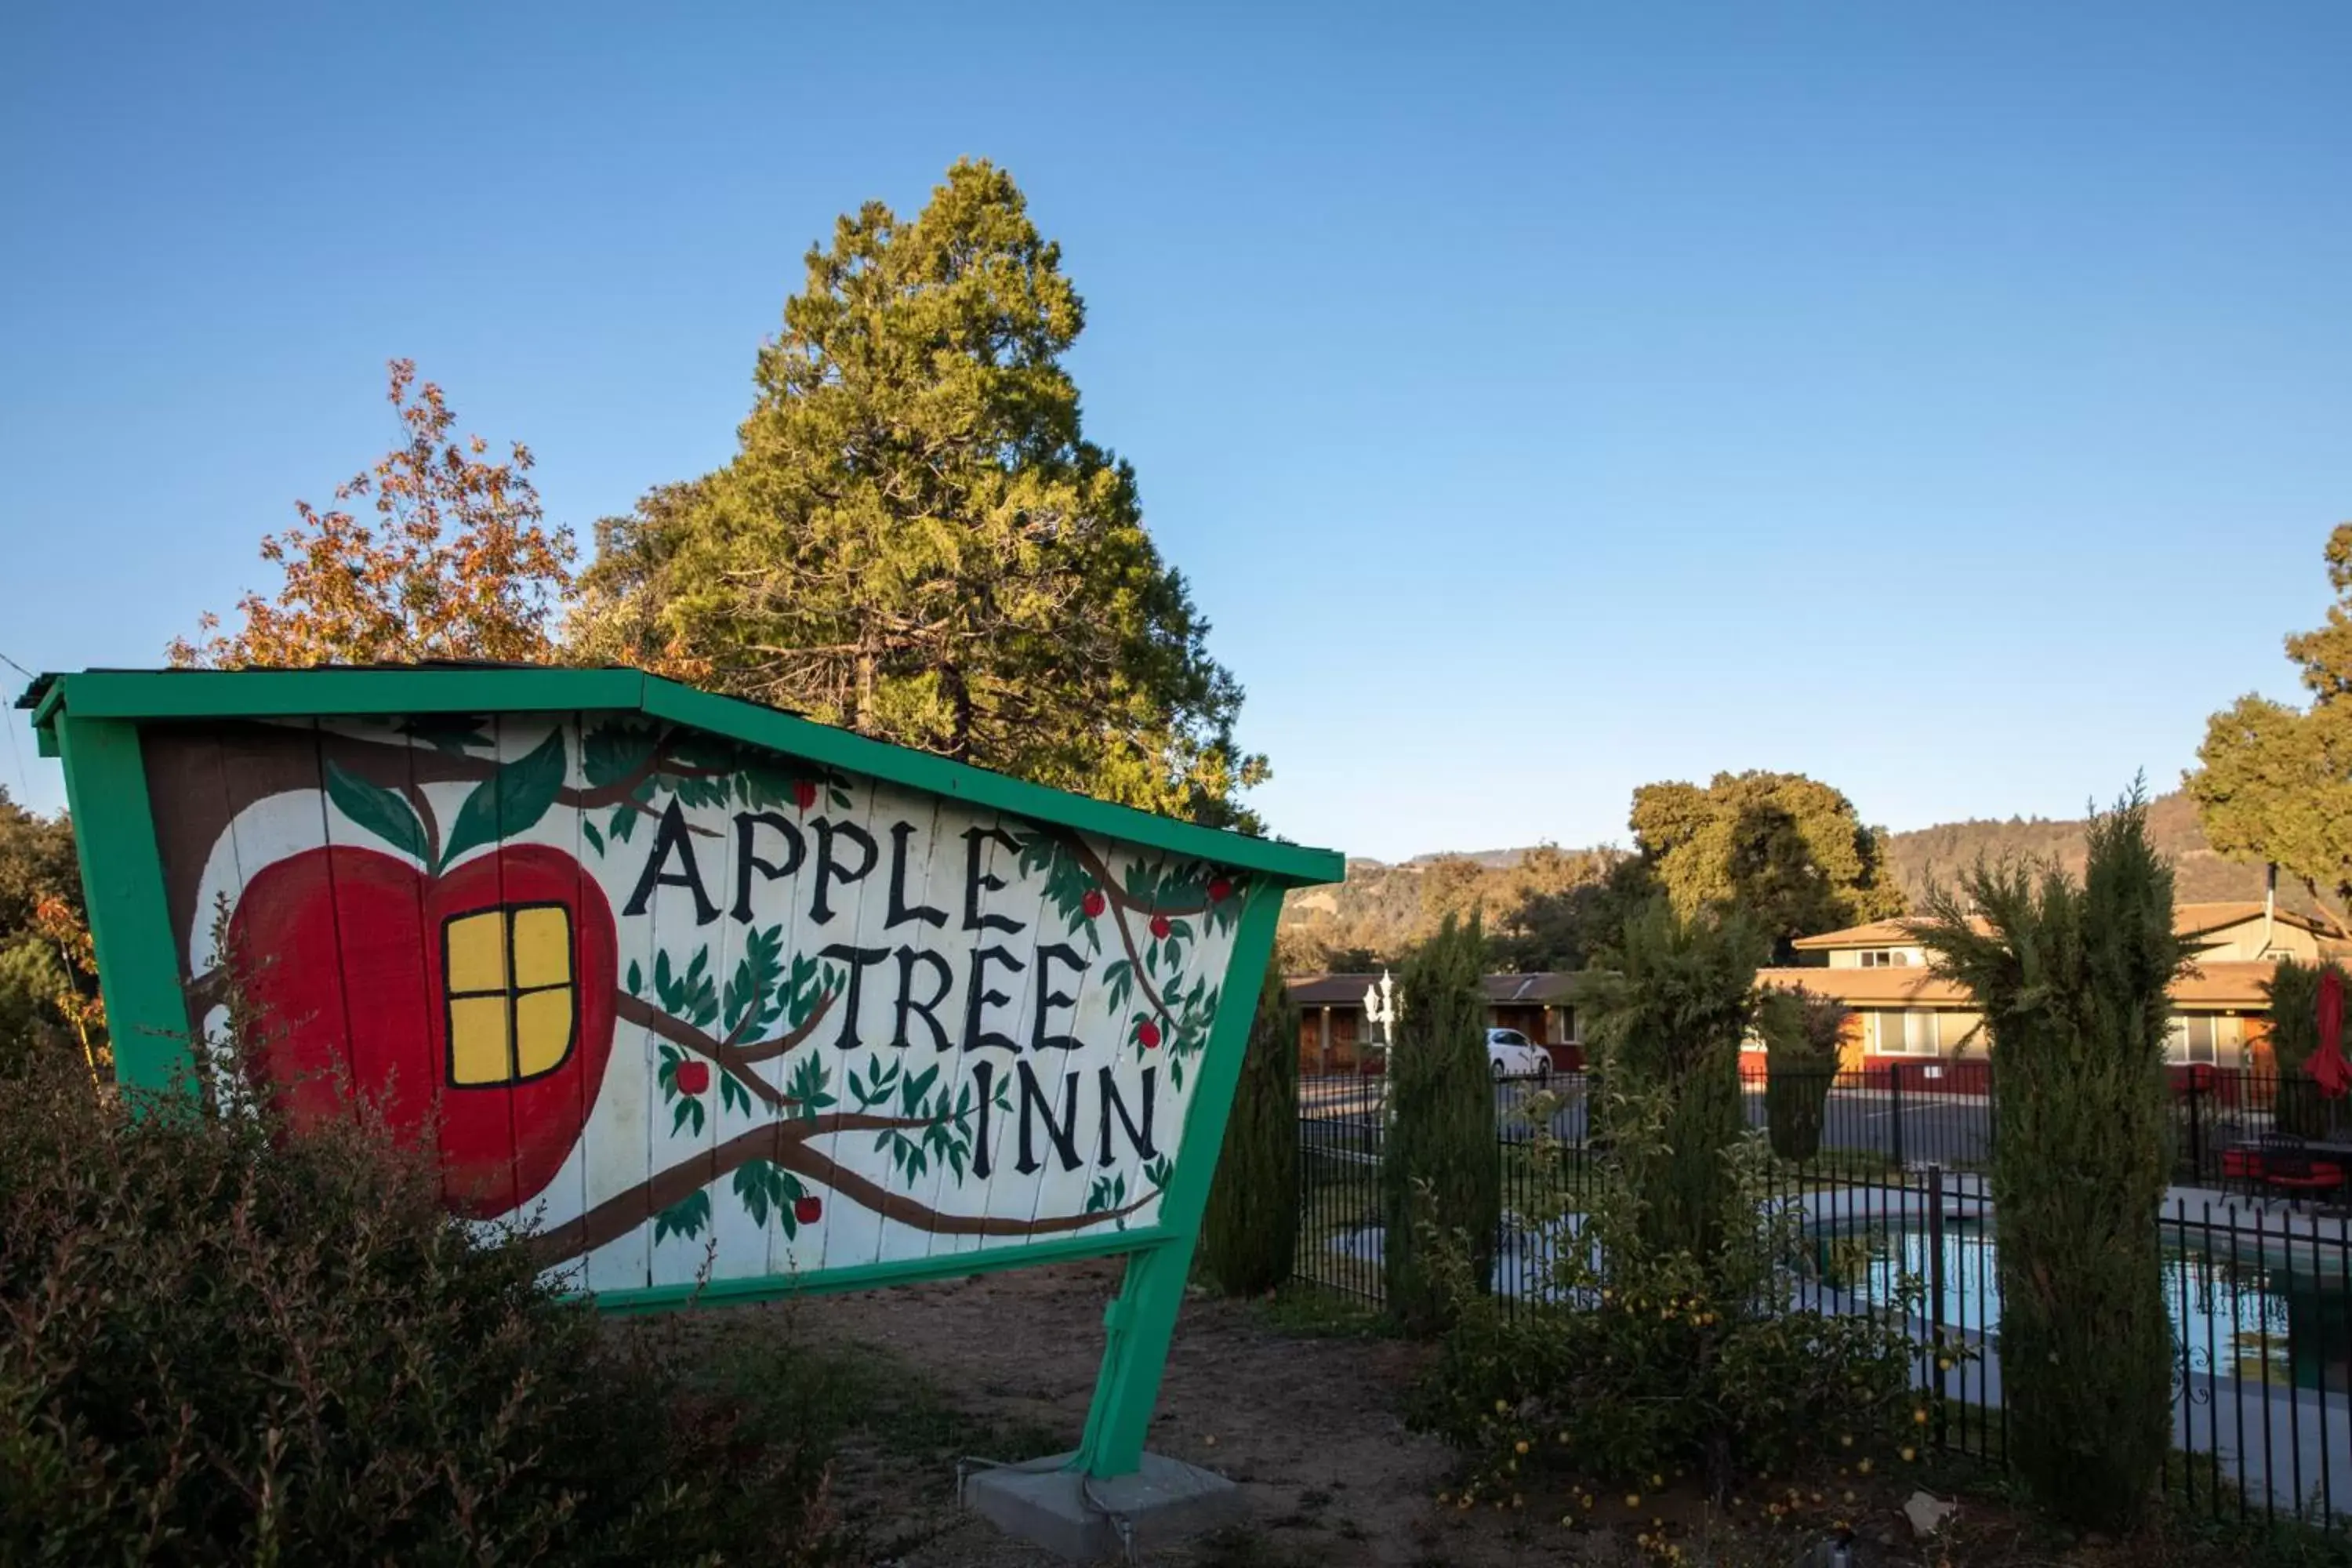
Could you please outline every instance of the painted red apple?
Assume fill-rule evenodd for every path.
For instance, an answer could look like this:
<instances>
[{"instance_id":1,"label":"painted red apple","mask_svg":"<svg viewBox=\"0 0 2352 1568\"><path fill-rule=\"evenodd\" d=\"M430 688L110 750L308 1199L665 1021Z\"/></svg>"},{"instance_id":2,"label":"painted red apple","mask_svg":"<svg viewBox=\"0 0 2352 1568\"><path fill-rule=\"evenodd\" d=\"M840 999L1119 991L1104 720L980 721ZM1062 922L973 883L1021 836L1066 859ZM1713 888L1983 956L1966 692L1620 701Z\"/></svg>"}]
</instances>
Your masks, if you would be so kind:
<instances>
[{"instance_id":1,"label":"painted red apple","mask_svg":"<svg viewBox=\"0 0 2352 1568\"><path fill-rule=\"evenodd\" d=\"M818 787L812 780L797 780L793 785L793 795L799 810L804 814L815 805L818 796Z\"/></svg>"},{"instance_id":2,"label":"painted red apple","mask_svg":"<svg viewBox=\"0 0 2352 1568\"><path fill-rule=\"evenodd\" d=\"M1081 907L1086 918L1092 919L1099 917L1108 905L1104 893L1097 888L1091 888L1084 894L1081 900Z\"/></svg>"},{"instance_id":3,"label":"painted red apple","mask_svg":"<svg viewBox=\"0 0 2352 1568\"><path fill-rule=\"evenodd\" d=\"M1157 1049L1161 1040L1160 1031L1156 1022L1147 1019L1139 1026L1136 1037L1146 1049Z\"/></svg>"},{"instance_id":4,"label":"painted red apple","mask_svg":"<svg viewBox=\"0 0 2352 1568\"><path fill-rule=\"evenodd\" d=\"M675 1069L674 1079L678 1091L688 1096L698 1096L707 1091L709 1085L709 1064L696 1060L680 1061Z\"/></svg>"},{"instance_id":5,"label":"painted red apple","mask_svg":"<svg viewBox=\"0 0 2352 1568\"><path fill-rule=\"evenodd\" d=\"M1172 928L1170 920L1164 915L1154 914L1150 922L1150 930L1154 939L1164 941L1170 934Z\"/></svg>"},{"instance_id":6,"label":"painted red apple","mask_svg":"<svg viewBox=\"0 0 2352 1568\"><path fill-rule=\"evenodd\" d=\"M546 1188L580 1135L598 1094L614 1043L614 921L601 888L572 857L545 846L510 846L485 853L438 878L375 850L341 846L307 850L263 868L246 886L228 929L248 995L263 1013L259 1076L278 1087L298 1126L338 1114L346 1085L381 1106L395 1135L419 1139L436 1126L446 1202L457 1214L486 1218L518 1209Z\"/></svg>"},{"instance_id":7,"label":"painted red apple","mask_svg":"<svg viewBox=\"0 0 2352 1568\"><path fill-rule=\"evenodd\" d=\"M823 1211L822 1199L814 1195L803 1195L794 1200L793 1212L795 1222L802 1225L814 1224L821 1218Z\"/></svg>"},{"instance_id":8,"label":"painted red apple","mask_svg":"<svg viewBox=\"0 0 2352 1568\"><path fill-rule=\"evenodd\" d=\"M1231 881L1223 877L1211 880L1207 887L1207 894L1212 902L1222 902L1232 894L1233 889Z\"/></svg>"}]
</instances>

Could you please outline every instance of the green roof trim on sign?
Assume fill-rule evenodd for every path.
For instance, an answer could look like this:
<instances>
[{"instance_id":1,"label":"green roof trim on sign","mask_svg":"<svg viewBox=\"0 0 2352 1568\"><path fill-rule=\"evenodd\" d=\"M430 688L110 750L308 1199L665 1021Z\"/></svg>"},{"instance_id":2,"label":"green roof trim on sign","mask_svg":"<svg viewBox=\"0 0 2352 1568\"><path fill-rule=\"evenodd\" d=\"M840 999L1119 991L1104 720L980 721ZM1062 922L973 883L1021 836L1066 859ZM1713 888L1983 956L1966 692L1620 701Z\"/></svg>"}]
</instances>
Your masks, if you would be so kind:
<instances>
[{"instance_id":1,"label":"green roof trim on sign","mask_svg":"<svg viewBox=\"0 0 2352 1568\"><path fill-rule=\"evenodd\" d=\"M315 718L501 711L635 711L762 748L1012 814L1251 871L1290 884L1331 883L1345 876L1339 853L1201 826L884 742L747 700L717 695L627 668L553 668L452 665L254 670L93 670L42 677L23 700L47 743L59 720L166 721L206 719Z\"/></svg>"}]
</instances>

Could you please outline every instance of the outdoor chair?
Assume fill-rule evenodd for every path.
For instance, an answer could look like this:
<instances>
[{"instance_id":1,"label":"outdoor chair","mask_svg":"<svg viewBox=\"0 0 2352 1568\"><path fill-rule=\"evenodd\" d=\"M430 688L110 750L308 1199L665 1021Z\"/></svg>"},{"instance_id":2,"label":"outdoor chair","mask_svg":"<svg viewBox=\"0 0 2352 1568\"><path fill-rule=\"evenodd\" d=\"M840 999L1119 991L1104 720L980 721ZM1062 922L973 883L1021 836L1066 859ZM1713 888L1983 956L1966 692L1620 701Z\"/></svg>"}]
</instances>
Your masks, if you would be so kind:
<instances>
[{"instance_id":1,"label":"outdoor chair","mask_svg":"<svg viewBox=\"0 0 2352 1568\"><path fill-rule=\"evenodd\" d=\"M2241 1192L2250 1200L2256 1198L2260 1192L2263 1164L2259 1141L2247 1141L2222 1150L2220 1158L2220 1174L2224 1195Z\"/></svg>"},{"instance_id":2,"label":"outdoor chair","mask_svg":"<svg viewBox=\"0 0 2352 1568\"><path fill-rule=\"evenodd\" d=\"M2257 1165L2253 1174L2265 1191L2284 1194L2295 1207L2306 1197L2331 1194L2344 1187L2346 1177L2342 1164L2332 1161L2315 1160L2301 1139L2272 1135L2262 1139L2251 1157Z\"/></svg>"}]
</instances>

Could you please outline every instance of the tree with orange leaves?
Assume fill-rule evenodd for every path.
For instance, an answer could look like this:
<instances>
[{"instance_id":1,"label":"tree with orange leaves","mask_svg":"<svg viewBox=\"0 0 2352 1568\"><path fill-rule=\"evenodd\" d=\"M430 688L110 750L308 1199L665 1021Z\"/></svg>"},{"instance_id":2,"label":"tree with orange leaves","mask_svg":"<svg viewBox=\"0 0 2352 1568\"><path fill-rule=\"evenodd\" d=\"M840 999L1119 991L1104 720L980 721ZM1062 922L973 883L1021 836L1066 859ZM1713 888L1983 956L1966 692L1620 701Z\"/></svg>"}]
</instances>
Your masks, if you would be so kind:
<instances>
[{"instance_id":1,"label":"tree with orange leaves","mask_svg":"<svg viewBox=\"0 0 2352 1568\"><path fill-rule=\"evenodd\" d=\"M0 786L0 1055L22 1043L56 1037L62 1025L79 1037L83 1054L94 1063L105 1051L104 1018L80 889L72 828L64 815L44 817L19 805Z\"/></svg>"},{"instance_id":2,"label":"tree with orange leaves","mask_svg":"<svg viewBox=\"0 0 2352 1568\"><path fill-rule=\"evenodd\" d=\"M169 654L175 666L221 668L409 661L443 658L545 662L557 657L551 624L570 586L575 549L569 529L546 527L527 447L514 442L505 461L490 461L482 437L453 438L455 420L438 384L419 381L412 360L390 362L388 398L397 411L404 439L382 459L335 490L337 503L367 500L373 520L339 506L323 512L298 500L298 526L262 541L262 558L282 569L284 581L274 599L249 592L238 604L245 626L234 635L220 633L217 616L201 618L199 642L175 638Z\"/></svg>"}]
</instances>

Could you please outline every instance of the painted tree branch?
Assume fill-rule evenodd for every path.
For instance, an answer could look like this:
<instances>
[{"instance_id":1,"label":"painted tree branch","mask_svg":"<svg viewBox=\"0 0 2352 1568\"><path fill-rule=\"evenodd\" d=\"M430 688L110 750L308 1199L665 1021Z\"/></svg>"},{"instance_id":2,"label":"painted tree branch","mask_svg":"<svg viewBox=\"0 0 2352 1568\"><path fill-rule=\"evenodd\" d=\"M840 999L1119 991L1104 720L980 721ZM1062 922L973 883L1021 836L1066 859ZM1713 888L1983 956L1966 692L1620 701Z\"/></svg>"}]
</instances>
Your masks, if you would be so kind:
<instances>
[{"instance_id":1,"label":"painted tree branch","mask_svg":"<svg viewBox=\"0 0 2352 1568\"><path fill-rule=\"evenodd\" d=\"M1053 836L1068 849L1104 893L1112 906L1147 916L1157 915L1180 918L1205 912L1211 907L1207 900L1179 905L1156 905L1131 897L1114 877L1108 866L1076 834L1059 831Z\"/></svg>"},{"instance_id":2,"label":"painted tree branch","mask_svg":"<svg viewBox=\"0 0 2352 1568\"><path fill-rule=\"evenodd\" d=\"M637 996L617 989L614 994L615 1017L646 1028L672 1043L702 1057L731 1073L766 1104L782 1108L796 1103L749 1068L754 1064L772 1060L786 1055L809 1040L826 1016L837 993L828 991L820 995L806 1019L798 1026L773 1039L742 1047L717 1038Z\"/></svg>"},{"instance_id":3,"label":"painted tree branch","mask_svg":"<svg viewBox=\"0 0 2352 1568\"><path fill-rule=\"evenodd\" d=\"M1087 1214L1028 1219L946 1214L907 1194L896 1193L840 1166L831 1155L809 1146L812 1141L837 1133L915 1129L929 1125L932 1119L891 1117L847 1112L812 1117L782 1119L748 1131L661 1172L641 1184L593 1207L575 1219L536 1235L530 1243L541 1264L552 1267L628 1235L663 1212L753 1160L767 1160L887 1218L934 1235L1020 1237L1067 1233L1117 1221L1139 1209L1157 1194L1150 1191L1124 1206Z\"/></svg>"},{"instance_id":4,"label":"painted tree branch","mask_svg":"<svg viewBox=\"0 0 2352 1568\"><path fill-rule=\"evenodd\" d=\"M183 988L188 1012L188 1022L192 1030L201 1030L205 1015L215 1005L226 1005L229 976L226 967L215 967L184 982Z\"/></svg>"},{"instance_id":5,"label":"painted tree branch","mask_svg":"<svg viewBox=\"0 0 2352 1568\"><path fill-rule=\"evenodd\" d=\"M1172 1023L1174 1016L1149 977L1139 949L1123 916L1129 910L1150 914L1169 912L1150 910L1117 889L1107 865L1075 836L1057 836L1105 892L1113 922L1128 958L1135 983L1160 1017Z\"/></svg>"}]
</instances>

